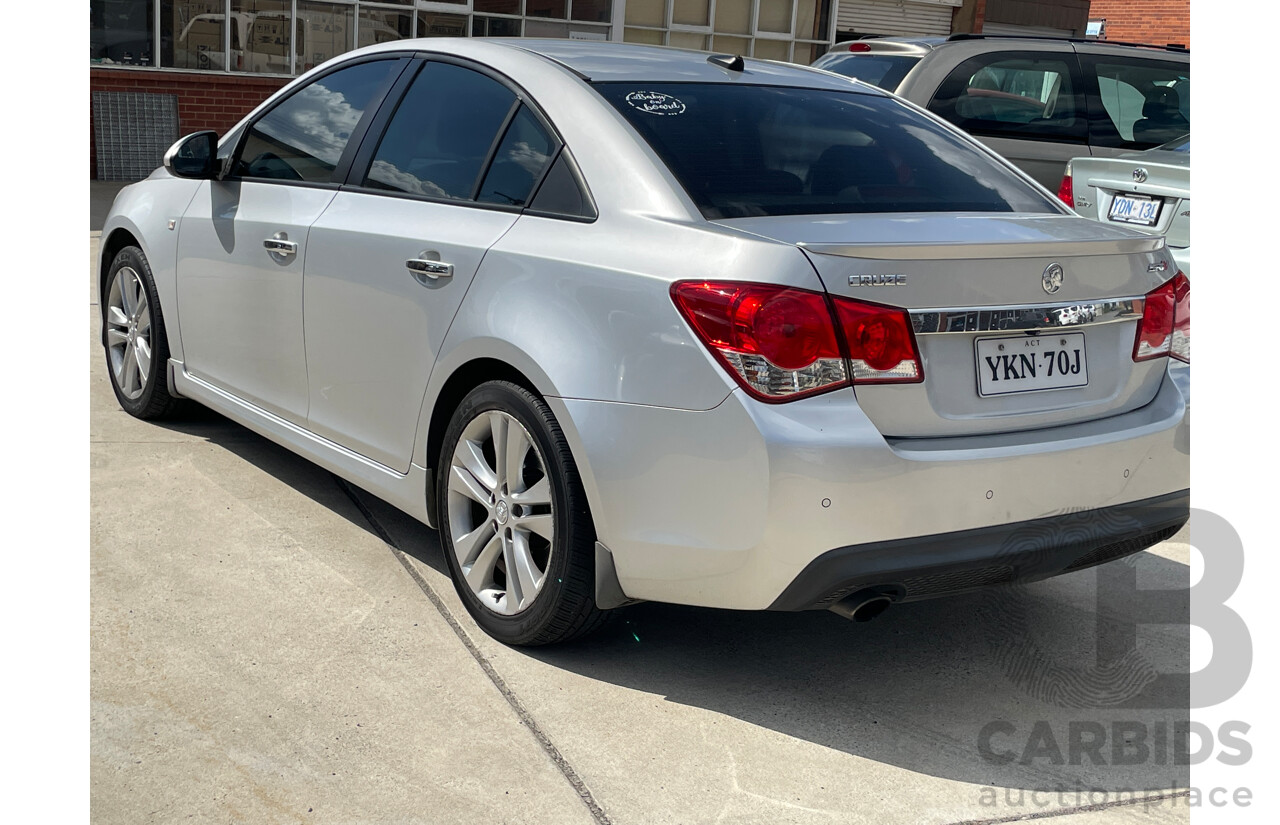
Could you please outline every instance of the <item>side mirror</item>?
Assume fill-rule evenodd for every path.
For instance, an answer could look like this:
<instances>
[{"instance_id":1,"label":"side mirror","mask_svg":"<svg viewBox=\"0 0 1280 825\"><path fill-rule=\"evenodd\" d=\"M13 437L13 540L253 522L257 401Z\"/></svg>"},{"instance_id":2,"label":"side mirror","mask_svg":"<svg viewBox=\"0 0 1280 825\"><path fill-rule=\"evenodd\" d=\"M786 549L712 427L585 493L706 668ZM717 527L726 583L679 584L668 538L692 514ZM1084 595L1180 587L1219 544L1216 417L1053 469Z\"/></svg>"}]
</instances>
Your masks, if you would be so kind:
<instances>
[{"instance_id":1,"label":"side mirror","mask_svg":"<svg viewBox=\"0 0 1280 825\"><path fill-rule=\"evenodd\" d=\"M218 134L213 131L201 131L184 137L174 144L164 155L163 166L172 174L178 177L196 179L214 179L218 173L217 154Z\"/></svg>"}]
</instances>

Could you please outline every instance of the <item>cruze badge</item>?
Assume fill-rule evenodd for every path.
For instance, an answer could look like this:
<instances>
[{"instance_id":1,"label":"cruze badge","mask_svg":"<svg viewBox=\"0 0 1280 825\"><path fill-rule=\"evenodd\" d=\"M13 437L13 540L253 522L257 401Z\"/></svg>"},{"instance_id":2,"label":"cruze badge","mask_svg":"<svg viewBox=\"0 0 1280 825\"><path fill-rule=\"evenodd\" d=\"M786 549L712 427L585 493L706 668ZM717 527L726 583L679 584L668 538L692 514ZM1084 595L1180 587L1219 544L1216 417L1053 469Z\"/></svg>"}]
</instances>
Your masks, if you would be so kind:
<instances>
[{"instance_id":1,"label":"cruze badge","mask_svg":"<svg viewBox=\"0 0 1280 825\"><path fill-rule=\"evenodd\" d=\"M856 287L896 286L906 284L906 276L902 274L874 274L872 275L850 275L848 279L849 286Z\"/></svg>"},{"instance_id":2,"label":"cruze badge","mask_svg":"<svg viewBox=\"0 0 1280 825\"><path fill-rule=\"evenodd\" d=\"M1056 293L1061 287L1064 277L1064 271L1061 265L1055 262L1050 264L1044 271L1042 278L1042 286L1045 292L1049 294Z\"/></svg>"},{"instance_id":3,"label":"cruze badge","mask_svg":"<svg viewBox=\"0 0 1280 825\"><path fill-rule=\"evenodd\" d=\"M1133 170L1132 175L1133 181L1137 183L1144 183L1148 178L1148 171L1140 167Z\"/></svg>"}]
</instances>

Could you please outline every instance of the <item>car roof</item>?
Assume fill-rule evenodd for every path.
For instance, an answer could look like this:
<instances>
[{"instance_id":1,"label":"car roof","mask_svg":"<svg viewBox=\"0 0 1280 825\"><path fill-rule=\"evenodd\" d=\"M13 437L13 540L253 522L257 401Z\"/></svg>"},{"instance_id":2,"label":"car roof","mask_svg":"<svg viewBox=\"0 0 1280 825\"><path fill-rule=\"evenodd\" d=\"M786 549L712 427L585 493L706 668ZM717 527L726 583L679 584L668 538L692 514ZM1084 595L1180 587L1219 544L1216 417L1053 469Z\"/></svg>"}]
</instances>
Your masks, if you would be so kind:
<instances>
[{"instance_id":1,"label":"car roof","mask_svg":"<svg viewBox=\"0 0 1280 825\"><path fill-rule=\"evenodd\" d=\"M740 82L758 85L794 86L852 91L881 95L888 94L867 84L853 83L850 79L800 65L744 57L741 72L709 61L713 54L677 48L612 42L525 38L420 38L415 40L400 40L375 46L370 50L394 50L419 49L423 51L479 55L481 51L496 47L505 51L535 56L553 63L583 79L595 82Z\"/></svg>"},{"instance_id":2,"label":"car roof","mask_svg":"<svg viewBox=\"0 0 1280 825\"><path fill-rule=\"evenodd\" d=\"M1080 51L1088 53L1136 53L1164 52L1173 55L1189 56L1189 49L1181 46L1112 41L1049 35L996 35L964 33L959 33L944 37L882 36L868 36L855 40L842 41L834 44L829 54L842 54L854 43L864 44L873 52L896 52L921 54L957 43L985 43L1003 48L1019 45L1033 46L1047 43L1068 44Z\"/></svg>"}]
</instances>

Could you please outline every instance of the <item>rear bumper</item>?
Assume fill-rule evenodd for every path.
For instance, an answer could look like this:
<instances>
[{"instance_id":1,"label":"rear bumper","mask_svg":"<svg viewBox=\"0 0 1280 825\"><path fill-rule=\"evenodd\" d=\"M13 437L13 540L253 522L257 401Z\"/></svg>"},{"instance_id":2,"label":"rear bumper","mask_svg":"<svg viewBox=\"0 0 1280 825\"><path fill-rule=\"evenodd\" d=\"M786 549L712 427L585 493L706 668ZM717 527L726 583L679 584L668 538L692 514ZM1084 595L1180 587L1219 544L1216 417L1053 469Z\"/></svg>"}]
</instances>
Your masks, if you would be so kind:
<instances>
[{"instance_id":1,"label":"rear bumper","mask_svg":"<svg viewBox=\"0 0 1280 825\"><path fill-rule=\"evenodd\" d=\"M1098 535L1124 540L1160 532L1177 522L1177 515L1144 517L1146 502L1181 495L1189 488L1189 382L1167 373L1154 400L1138 410L1089 422L1023 432L946 438L885 439L859 407L853 391L843 390L778 406L756 402L737 390L715 409L697 412L617 403L548 398L579 465L600 542L611 552L622 591L630 598L734 609L805 609L838 589L864 580L857 567L864 563L871 578L920 570L924 576L990 565L981 559L998 555L1006 537L1046 519L1096 511L1099 525L1111 522L1100 514L1127 504L1119 530ZM1062 572L1095 548L1058 540L1061 553L1033 565L1024 560L1013 565L1015 579ZM987 531L986 539L970 538L954 558L930 555L967 531ZM1147 532L1129 530L1132 522L1155 525ZM907 560L895 565L889 557L897 553ZM841 562L823 562L833 552Z\"/></svg>"},{"instance_id":2,"label":"rear bumper","mask_svg":"<svg viewBox=\"0 0 1280 825\"><path fill-rule=\"evenodd\" d=\"M827 608L848 595L867 588L887 593L896 600L915 601L1018 581L1034 581L1108 562L1140 551L1174 535L1189 518L1190 493L1189 489L1145 500L1016 523L928 536L836 548L812 561L769 608L787 611Z\"/></svg>"}]
</instances>

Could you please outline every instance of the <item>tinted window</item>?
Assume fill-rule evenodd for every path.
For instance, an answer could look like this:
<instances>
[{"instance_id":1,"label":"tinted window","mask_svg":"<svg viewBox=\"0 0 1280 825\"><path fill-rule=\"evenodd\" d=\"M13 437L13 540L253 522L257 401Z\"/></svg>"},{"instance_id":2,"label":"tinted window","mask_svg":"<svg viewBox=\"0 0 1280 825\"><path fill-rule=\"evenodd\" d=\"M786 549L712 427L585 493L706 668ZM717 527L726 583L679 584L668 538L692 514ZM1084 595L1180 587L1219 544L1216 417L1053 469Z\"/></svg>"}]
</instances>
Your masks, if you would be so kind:
<instances>
[{"instance_id":1,"label":"tinted window","mask_svg":"<svg viewBox=\"0 0 1280 825\"><path fill-rule=\"evenodd\" d=\"M365 180L367 186L444 199L471 199L478 177L499 132L516 100L514 93L498 82L478 72L445 63L428 63L414 81L400 104L379 145Z\"/></svg>"},{"instance_id":2,"label":"tinted window","mask_svg":"<svg viewBox=\"0 0 1280 825\"><path fill-rule=\"evenodd\" d=\"M367 107L381 94L398 62L393 59L360 64L328 74L291 95L254 124L241 151L236 173L248 177L315 182L328 182Z\"/></svg>"},{"instance_id":3,"label":"tinted window","mask_svg":"<svg viewBox=\"0 0 1280 825\"><path fill-rule=\"evenodd\" d=\"M882 55L866 53L858 54L836 54L825 55L813 64L814 68L819 68L857 79L890 91L894 91L913 66L920 61L918 57L897 55Z\"/></svg>"},{"instance_id":4,"label":"tinted window","mask_svg":"<svg viewBox=\"0 0 1280 825\"><path fill-rule=\"evenodd\" d=\"M1098 98L1102 111L1095 114L1092 142L1099 145L1126 148L1146 148L1176 140L1190 133L1190 87L1189 66L1185 64L1150 60L1133 60L1096 58L1091 64L1096 75L1099 92Z\"/></svg>"},{"instance_id":5,"label":"tinted window","mask_svg":"<svg viewBox=\"0 0 1280 825\"><path fill-rule=\"evenodd\" d=\"M596 217L595 209L582 185L568 149L562 151L543 181L530 207L533 212L591 219Z\"/></svg>"},{"instance_id":6,"label":"tinted window","mask_svg":"<svg viewBox=\"0 0 1280 825\"><path fill-rule=\"evenodd\" d=\"M510 125L497 150L480 190L478 201L523 206L551 160L554 147L553 141L527 107L522 106Z\"/></svg>"},{"instance_id":7,"label":"tinted window","mask_svg":"<svg viewBox=\"0 0 1280 825\"><path fill-rule=\"evenodd\" d=\"M889 96L856 92L721 84L596 84L596 88L616 107L663 159L708 219L766 215L925 211L1059 211L1000 161Z\"/></svg>"},{"instance_id":8,"label":"tinted window","mask_svg":"<svg viewBox=\"0 0 1280 825\"><path fill-rule=\"evenodd\" d=\"M972 134L1071 142L1085 142L1086 124L1072 69L1075 60L1067 57L1025 56L1013 53L995 53L971 59L959 65L942 84L928 108Z\"/></svg>"}]
</instances>

